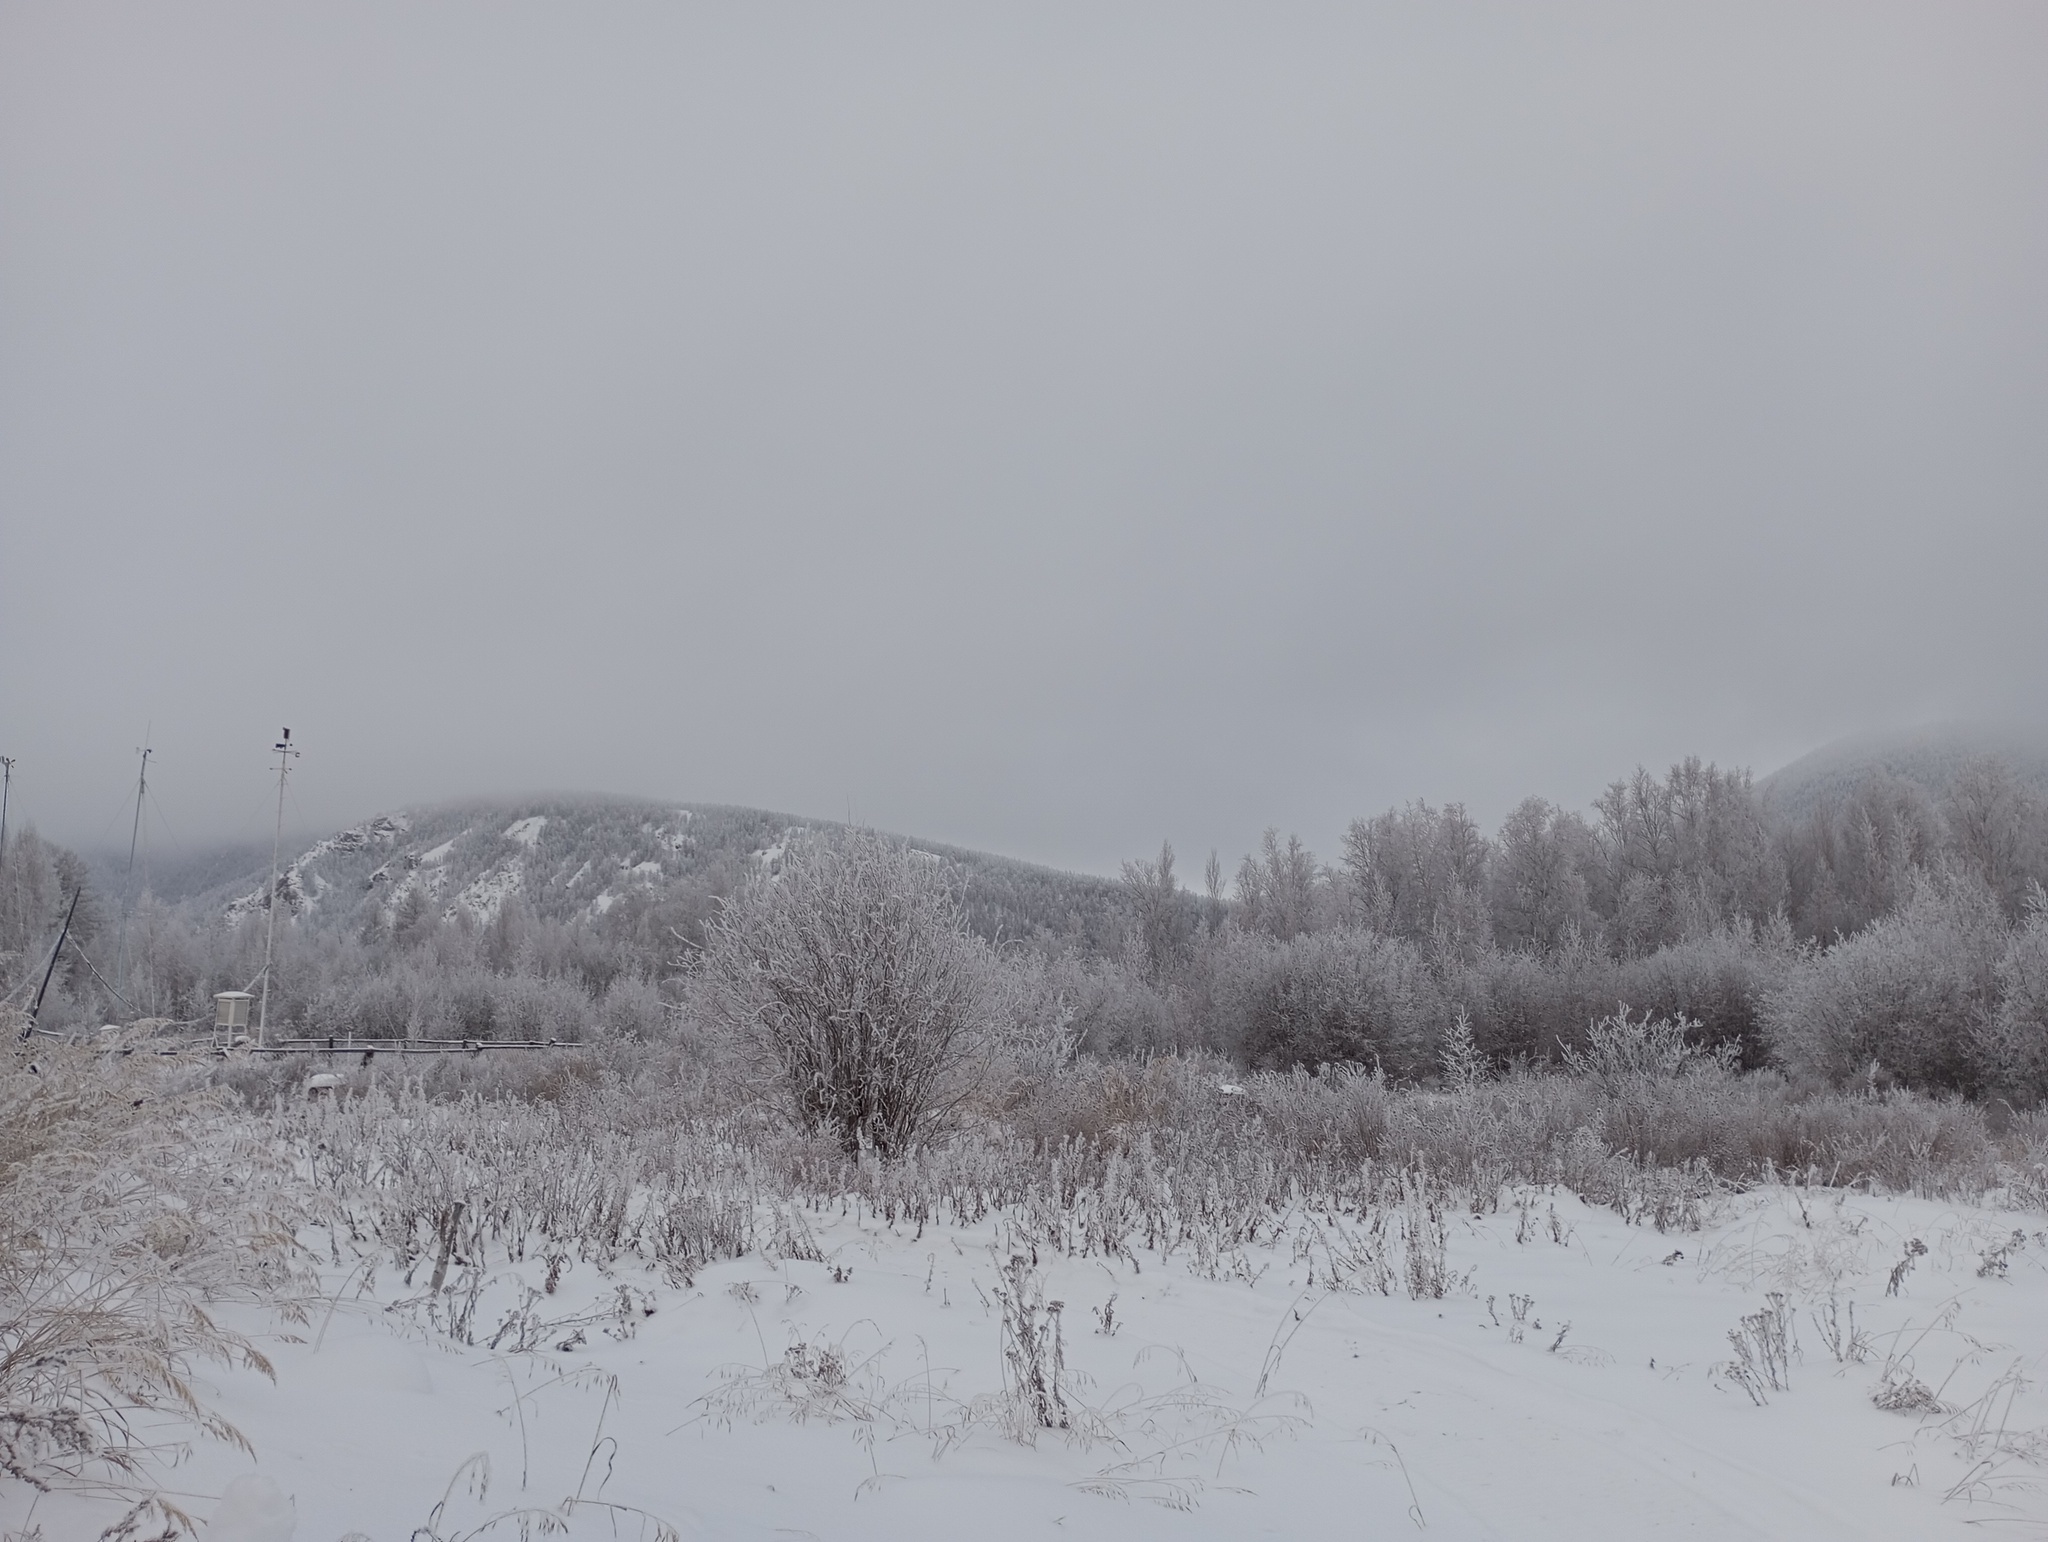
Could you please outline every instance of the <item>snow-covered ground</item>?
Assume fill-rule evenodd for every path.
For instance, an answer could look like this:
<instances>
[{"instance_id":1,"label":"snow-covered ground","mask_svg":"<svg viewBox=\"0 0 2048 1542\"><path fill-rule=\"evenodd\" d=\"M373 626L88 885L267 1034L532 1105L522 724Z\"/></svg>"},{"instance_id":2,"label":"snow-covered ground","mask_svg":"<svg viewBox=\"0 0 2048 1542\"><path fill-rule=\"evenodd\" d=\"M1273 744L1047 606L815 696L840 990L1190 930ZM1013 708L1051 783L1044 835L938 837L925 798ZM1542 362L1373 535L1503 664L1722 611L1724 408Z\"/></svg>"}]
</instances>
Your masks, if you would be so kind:
<instances>
[{"instance_id":1,"label":"snow-covered ground","mask_svg":"<svg viewBox=\"0 0 2048 1542\"><path fill-rule=\"evenodd\" d=\"M550 1295L544 1258L486 1271L478 1294L459 1264L429 1310L423 1261L411 1281L348 1258L327 1271L332 1303L295 1328L244 1315L276 1364L275 1384L252 1372L206 1373L199 1390L252 1440L256 1456L207 1445L164 1477L166 1495L213 1525L210 1542L283 1542L261 1501L272 1482L296 1515L296 1542L467 1536L506 1512L572 1509L571 1537L655 1537L654 1516L689 1538L1386 1538L1923 1538L2048 1535L2048 1406L2034 1385L2048 1347L2048 1240L2040 1215L1780 1188L1725 1199L1703 1232L1659 1234L1561 1193L1535 1192L1495 1215L1450 1217L1448 1264L1462 1279L1443 1300L1328 1288L1333 1222L1302 1217L1285 1243L1204 1261L1139 1252L1109 1260L1014 1248L1000 1220L972 1230L889 1228L849 1209L763 1226L782 1246L703 1269L687 1287L646 1266L562 1265ZM1004 1330L1003 1291L1058 1302L1067 1429L1039 1428L1027 1442ZM32 1512L49 1542L95 1535L108 1511L45 1495ZM1781 1391L1764 1384L1775 1292L1797 1342ZM1731 1332L1748 1319L1761 1404L1730 1374ZM450 1340L447 1315L471 1303L474 1347ZM9 1490L0 1521L23 1528L31 1496ZM1881 1411L1872 1395L1886 1385L1915 1409ZM229 1481L254 1472L234 1498L241 1521L220 1510ZM520 1536L513 1518L482 1535Z\"/></svg>"}]
</instances>

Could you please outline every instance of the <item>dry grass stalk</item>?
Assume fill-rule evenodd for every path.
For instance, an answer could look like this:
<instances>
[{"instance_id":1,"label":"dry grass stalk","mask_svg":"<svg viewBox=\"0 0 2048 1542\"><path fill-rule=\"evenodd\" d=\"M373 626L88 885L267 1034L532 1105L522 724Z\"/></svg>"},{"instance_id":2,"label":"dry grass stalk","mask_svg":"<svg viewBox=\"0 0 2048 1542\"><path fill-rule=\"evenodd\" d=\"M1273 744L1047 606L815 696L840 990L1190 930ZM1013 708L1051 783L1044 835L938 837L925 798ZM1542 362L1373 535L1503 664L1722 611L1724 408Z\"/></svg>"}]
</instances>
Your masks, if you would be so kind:
<instances>
[{"instance_id":1,"label":"dry grass stalk","mask_svg":"<svg viewBox=\"0 0 2048 1542\"><path fill-rule=\"evenodd\" d=\"M134 1493L152 1459L172 1452L144 1437L143 1417L247 1448L239 1431L205 1407L193 1390L190 1370L199 1361L271 1370L252 1344L213 1320L206 1303L231 1297L275 1298L299 1279L281 1165L191 1072L115 1046L11 1047L0 1062L0 1471L30 1486L86 1485Z\"/></svg>"}]
</instances>

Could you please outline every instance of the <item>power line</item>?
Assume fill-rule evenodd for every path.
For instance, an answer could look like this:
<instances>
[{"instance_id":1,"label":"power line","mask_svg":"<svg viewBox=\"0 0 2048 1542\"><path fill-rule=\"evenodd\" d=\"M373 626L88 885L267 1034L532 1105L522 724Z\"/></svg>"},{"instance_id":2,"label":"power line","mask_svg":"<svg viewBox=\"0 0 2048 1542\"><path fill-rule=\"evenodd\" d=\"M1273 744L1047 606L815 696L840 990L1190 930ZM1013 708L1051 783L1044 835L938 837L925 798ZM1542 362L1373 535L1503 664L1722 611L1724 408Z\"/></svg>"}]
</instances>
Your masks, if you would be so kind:
<instances>
[{"instance_id":1,"label":"power line","mask_svg":"<svg viewBox=\"0 0 2048 1542\"><path fill-rule=\"evenodd\" d=\"M170 828L167 816L161 807L161 801L152 788L147 796L151 808L158 814L159 824L169 838L175 854L183 855L187 850L186 843Z\"/></svg>"}]
</instances>

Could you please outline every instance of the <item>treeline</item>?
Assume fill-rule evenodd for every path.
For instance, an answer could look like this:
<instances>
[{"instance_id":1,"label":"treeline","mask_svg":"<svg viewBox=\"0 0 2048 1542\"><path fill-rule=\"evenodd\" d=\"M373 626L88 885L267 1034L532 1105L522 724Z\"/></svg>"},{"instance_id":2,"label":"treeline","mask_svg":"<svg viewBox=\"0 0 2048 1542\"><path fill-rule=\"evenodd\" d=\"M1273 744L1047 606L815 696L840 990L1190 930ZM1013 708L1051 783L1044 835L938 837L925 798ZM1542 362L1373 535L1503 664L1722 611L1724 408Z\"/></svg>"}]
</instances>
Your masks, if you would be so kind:
<instances>
[{"instance_id":1,"label":"treeline","mask_svg":"<svg viewBox=\"0 0 2048 1542\"><path fill-rule=\"evenodd\" d=\"M1554 1061L1619 1005L1693 1021L1695 1037L1742 1065L1836 1083L1907 1084L2033 1103L2048 1091L2048 806L1999 761L1966 764L1940 796L1881 772L1793 819L1774 813L1745 774L1687 760L1660 776L1641 770L1607 788L1588 815L1529 798L1488 834L1460 807L1415 803L1353 822L1332 861L1273 831L1229 876L1217 856L1190 890L1168 847L1109 884L944 849L971 927L992 940L1041 1016L1068 1019L1085 1048L1107 1056L1203 1048L1257 1069L1360 1063L1407 1081L1432 1078L1454 1023L1492 1066ZM692 1031L694 961L723 899L767 870L755 846L797 836L756 811L719 811L666 838L635 809L571 827L566 806L532 850L555 887L509 897L483 920L368 843L330 871L319 924L281 925L269 1016L287 1031L383 1037L564 1038ZM209 1016L214 991L250 987L262 967L261 903L224 922L220 904L111 903L88 889L42 1016L50 1027ZM0 998L24 1006L84 864L29 832L11 842L0 876ZM446 849L482 872L512 837L469 813L450 825ZM651 868L664 863L661 881L635 885L600 875ZM287 884L281 901L300 908L308 896Z\"/></svg>"},{"instance_id":2,"label":"treeline","mask_svg":"<svg viewBox=\"0 0 2048 1542\"><path fill-rule=\"evenodd\" d=\"M1694 1021L1696 1037L1748 1068L1773 1065L1806 1077L1913 1085L2034 1102L2048 1092L2048 807L1999 761L1967 764L1939 803L1918 785L1879 773L1799 820L1775 819L1747 776L1688 759L1660 778L1642 769L1605 790L1590 818L1529 798L1488 837L1461 807L1414 804L1353 823L1334 864L1272 831L1227 889L1212 856L1199 897L1180 886L1172 852L1124 867L1127 932L1119 957L1063 966L1088 1044L1105 1052L1201 1046L1258 1067L1367 1062L1406 1079L1431 1076L1446 1027L1462 1019L1492 1065L1554 1060L1618 1005Z\"/></svg>"},{"instance_id":3,"label":"treeline","mask_svg":"<svg viewBox=\"0 0 2048 1542\"><path fill-rule=\"evenodd\" d=\"M272 1031L386 1038L583 1039L610 1033L649 1037L665 1032L674 1002L663 995L662 978L672 971L673 938L666 948L625 928L609 936L559 921L537 920L521 906L509 903L490 924L478 925L465 912L413 914L379 935L279 927L268 1014ZM260 910L227 924L144 896L123 925L109 925L94 906L95 926L63 953L39 1021L50 1028L75 1028L152 1019L191 1024L211 1021L216 991L260 989L265 921ZM33 996L42 961L25 971L18 956L1 960L0 996L19 1009ZM43 958L56 932L53 923L42 929Z\"/></svg>"}]
</instances>

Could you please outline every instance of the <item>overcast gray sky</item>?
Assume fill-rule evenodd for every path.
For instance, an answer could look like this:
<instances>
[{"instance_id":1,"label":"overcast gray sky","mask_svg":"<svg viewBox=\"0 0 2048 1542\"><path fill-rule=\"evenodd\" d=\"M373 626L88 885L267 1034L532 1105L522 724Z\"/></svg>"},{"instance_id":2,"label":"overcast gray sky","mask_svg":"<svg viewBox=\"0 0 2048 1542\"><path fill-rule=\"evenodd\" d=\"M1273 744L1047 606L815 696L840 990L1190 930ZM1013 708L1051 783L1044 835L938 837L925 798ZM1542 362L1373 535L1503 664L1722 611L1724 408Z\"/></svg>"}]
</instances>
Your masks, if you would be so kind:
<instances>
[{"instance_id":1,"label":"overcast gray sky","mask_svg":"<svg viewBox=\"0 0 2048 1542\"><path fill-rule=\"evenodd\" d=\"M89 5L0 3L0 752L18 757L15 815L81 844L125 840L134 752L152 722L166 839L266 835L266 747L287 722L304 747L290 818L305 829L470 792L576 788L776 806L1097 870L1172 838L1191 867L1279 825L1330 855L1346 820L1415 796L1465 800L1487 824L1530 791L1582 807L1610 777L1690 753L1765 770L1841 733L1950 715L2039 717L2048 678L2048 6L2020 5L761 5Z\"/></svg>"}]
</instances>

